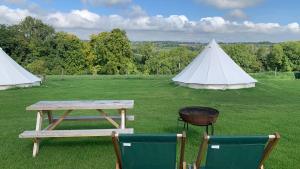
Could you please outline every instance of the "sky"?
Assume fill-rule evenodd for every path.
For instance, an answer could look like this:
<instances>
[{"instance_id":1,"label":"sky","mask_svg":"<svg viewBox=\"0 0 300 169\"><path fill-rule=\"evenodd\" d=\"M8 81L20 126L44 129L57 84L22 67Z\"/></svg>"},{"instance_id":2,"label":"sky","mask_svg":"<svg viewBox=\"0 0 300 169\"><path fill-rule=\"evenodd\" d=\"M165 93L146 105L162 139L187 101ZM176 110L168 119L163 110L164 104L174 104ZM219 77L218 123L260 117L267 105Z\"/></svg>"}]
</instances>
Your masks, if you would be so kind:
<instances>
[{"instance_id":1,"label":"sky","mask_svg":"<svg viewBox=\"0 0 300 169\"><path fill-rule=\"evenodd\" d=\"M126 30L129 39L133 41L173 41L196 42L207 42L214 37L217 41L228 42L254 42L265 41L278 42L292 40L300 40L300 0L195 0L0 0L0 24L5 24L10 25L18 23L27 16L35 17L52 26L58 31L63 31L75 34L80 38L84 40L88 40L91 34L97 34L104 31L109 31L115 28L120 28Z\"/></svg>"}]
</instances>

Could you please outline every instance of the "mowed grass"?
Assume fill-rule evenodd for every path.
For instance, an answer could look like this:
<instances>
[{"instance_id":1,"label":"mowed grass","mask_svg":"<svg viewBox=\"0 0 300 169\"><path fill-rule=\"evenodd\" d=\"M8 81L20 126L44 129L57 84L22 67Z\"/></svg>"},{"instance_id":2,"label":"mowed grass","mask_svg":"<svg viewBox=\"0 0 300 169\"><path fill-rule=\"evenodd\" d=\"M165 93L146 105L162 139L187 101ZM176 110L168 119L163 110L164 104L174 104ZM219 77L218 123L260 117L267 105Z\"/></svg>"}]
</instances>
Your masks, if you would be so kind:
<instances>
[{"instance_id":1,"label":"mowed grass","mask_svg":"<svg viewBox=\"0 0 300 169\"><path fill-rule=\"evenodd\" d=\"M45 139L41 142L39 155L32 159L32 139L19 139L18 135L25 130L32 130L35 128L36 112L25 112L26 106L41 100L68 100L91 99L135 99L135 107L128 113L135 115L135 121L126 123L128 127L133 127L136 133L177 133L177 123L178 111L181 107L194 105L214 107L221 112L215 127L215 135L266 135L277 131L282 135L278 145L272 153L265 165L265 169L296 169L300 167L300 80L295 80L289 75L275 77L271 75L257 74L255 76L259 81L256 88L248 89L219 91L205 90L196 90L177 86L170 82L171 76L152 76L148 77L138 76L65 76L63 80L58 76L47 77L46 82L40 87L0 91L0 168L19 168L26 169L30 168L83 169L97 168L102 169L111 169L115 167L115 156L110 137L92 138L73 138ZM191 163L195 160L204 128L190 125L185 153L187 162ZM68 129L91 128L111 127L110 123L97 121L98 122L63 122L57 129ZM87 112L73 112L77 115L80 114L97 115L97 112L91 111ZM180 125L179 131L182 129Z\"/></svg>"}]
</instances>

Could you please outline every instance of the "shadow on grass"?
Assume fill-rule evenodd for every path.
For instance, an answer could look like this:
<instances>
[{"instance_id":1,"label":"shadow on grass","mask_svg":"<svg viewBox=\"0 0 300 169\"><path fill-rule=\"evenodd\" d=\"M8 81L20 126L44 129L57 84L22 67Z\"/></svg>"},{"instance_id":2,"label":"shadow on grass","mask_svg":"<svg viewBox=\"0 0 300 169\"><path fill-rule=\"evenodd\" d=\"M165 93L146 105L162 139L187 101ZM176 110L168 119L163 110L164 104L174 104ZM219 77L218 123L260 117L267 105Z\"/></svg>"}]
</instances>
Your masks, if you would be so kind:
<instances>
[{"instance_id":1,"label":"shadow on grass","mask_svg":"<svg viewBox=\"0 0 300 169\"><path fill-rule=\"evenodd\" d=\"M110 137L106 137L96 138L87 137L85 138L45 138L40 141L39 152L52 149L55 150L63 150L63 149L67 150L71 150L82 149L82 148L87 149L106 149L113 145ZM25 149L28 149L28 151L32 151L33 146L33 142L28 142L26 145L24 144Z\"/></svg>"},{"instance_id":2,"label":"shadow on grass","mask_svg":"<svg viewBox=\"0 0 300 169\"><path fill-rule=\"evenodd\" d=\"M112 145L112 142L110 137L100 138L95 138L87 137L85 138L53 138L43 139L40 144L41 147L45 146L50 147L71 147L73 148L85 146L85 147L108 146Z\"/></svg>"},{"instance_id":3,"label":"shadow on grass","mask_svg":"<svg viewBox=\"0 0 300 169\"><path fill-rule=\"evenodd\" d=\"M202 136L205 131L205 127L204 127L189 125L189 129L188 130L182 126L184 125L180 123L179 123L178 127L176 126L169 126L162 129L163 132L168 133L182 133L184 130L186 133L187 137L194 137L199 138L197 137Z\"/></svg>"},{"instance_id":4,"label":"shadow on grass","mask_svg":"<svg viewBox=\"0 0 300 169\"><path fill-rule=\"evenodd\" d=\"M80 150L81 152L83 148L85 150L91 150L106 149L112 146L112 142L110 138L111 137L99 138L91 138L89 137L85 138L53 138L43 139L40 144L40 152L43 151L47 151L52 149L60 151L65 149L66 153L70 151L82 149Z\"/></svg>"}]
</instances>

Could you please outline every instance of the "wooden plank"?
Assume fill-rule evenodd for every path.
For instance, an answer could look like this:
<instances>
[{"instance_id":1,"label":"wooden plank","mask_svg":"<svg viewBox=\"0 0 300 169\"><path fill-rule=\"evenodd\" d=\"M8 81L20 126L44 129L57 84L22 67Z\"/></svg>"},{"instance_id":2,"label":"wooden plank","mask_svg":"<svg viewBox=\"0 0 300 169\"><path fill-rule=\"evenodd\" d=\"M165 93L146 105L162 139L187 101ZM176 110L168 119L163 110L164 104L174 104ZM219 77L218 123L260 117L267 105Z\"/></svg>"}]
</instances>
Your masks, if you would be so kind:
<instances>
[{"instance_id":1,"label":"wooden plank","mask_svg":"<svg viewBox=\"0 0 300 169\"><path fill-rule=\"evenodd\" d=\"M26 110L71 110L69 109L78 110L82 110L101 109L129 109L133 108L134 104L134 100L79 100L77 101L41 101L27 107Z\"/></svg>"},{"instance_id":2,"label":"wooden plank","mask_svg":"<svg viewBox=\"0 0 300 169\"><path fill-rule=\"evenodd\" d=\"M72 110L67 110L59 119L47 127L47 130L52 130L53 129L61 123L64 119Z\"/></svg>"},{"instance_id":3,"label":"wooden plank","mask_svg":"<svg viewBox=\"0 0 300 169\"><path fill-rule=\"evenodd\" d=\"M99 111L103 116L106 120L107 120L113 125L117 128L119 128L119 124L109 117L107 113L102 110L97 109L97 111Z\"/></svg>"},{"instance_id":4,"label":"wooden plank","mask_svg":"<svg viewBox=\"0 0 300 169\"><path fill-rule=\"evenodd\" d=\"M121 109L120 111L121 119L121 123L120 127L121 129L125 129L126 127L126 118L125 120L126 114L126 110L125 109Z\"/></svg>"},{"instance_id":5,"label":"wooden plank","mask_svg":"<svg viewBox=\"0 0 300 169\"><path fill-rule=\"evenodd\" d=\"M85 121L102 120L106 120L104 116L66 116L64 119L64 121ZM130 121L134 121L135 118L134 115L126 115L126 120ZM121 116L107 116L114 120L121 120ZM55 121L59 119L59 117L55 117L54 115L53 120L54 121Z\"/></svg>"},{"instance_id":6,"label":"wooden plank","mask_svg":"<svg viewBox=\"0 0 300 169\"><path fill-rule=\"evenodd\" d=\"M119 167L119 163L117 162L116 162L116 169L122 169Z\"/></svg>"},{"instance_id":7,"label":"wooden plank","mask_svg":"<svg viewBox=\"0 0 300 169\"><path fill-rule=\"evenodd\" d=\"M187 169L187 165L185 161L183 163L183 169Z\"/></svg>"},{"instance_id":8,"label":"wooden plank","mask_svg":"<svg viewBox=\"0 0 300 169\"><path fill-rule=\"evenodd\" d=\"M99 129L79 130L53 130L33 131L25 131L19 135L19 138L41 138L60 137L88 137L107 136L111 136L113 131L114 131L117 133L131 134L134 133L134 129L132 128L128 128L124 129Z\"/></svg>"},{"instance_id":9,"label":"wooden plank","mask_svg":"<svg viewBox=\"0 0 300 169\"><path fill-rule=\"evenodd\" d=\"M43 118L43 113L44 112L40 111L38 112L37 112L36 127L36 132L39 132L41 130ZM39 138L35 138L34 140L33 151L33 157L36 157L37 153L38 155L39 147Z\"/></svg>"}]
</instances>

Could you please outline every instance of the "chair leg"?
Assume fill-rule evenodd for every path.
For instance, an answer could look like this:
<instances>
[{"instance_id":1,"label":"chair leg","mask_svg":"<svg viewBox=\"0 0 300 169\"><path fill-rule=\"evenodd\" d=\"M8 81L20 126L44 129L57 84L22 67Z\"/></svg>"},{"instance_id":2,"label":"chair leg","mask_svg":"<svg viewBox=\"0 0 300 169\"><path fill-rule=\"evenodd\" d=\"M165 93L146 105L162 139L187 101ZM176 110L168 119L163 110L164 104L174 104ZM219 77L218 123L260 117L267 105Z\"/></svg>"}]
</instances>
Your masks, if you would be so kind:
<instances>
[{"instance_id":1,"label":"chair leg","mask_svg":"<svg viewBox=\"0 0 300 169\"><path fill-rule=\"evenodd\" d=\"M178 133L179 123L179 119L177 119L177 131Z\"/></svg>"}]
</instances>

